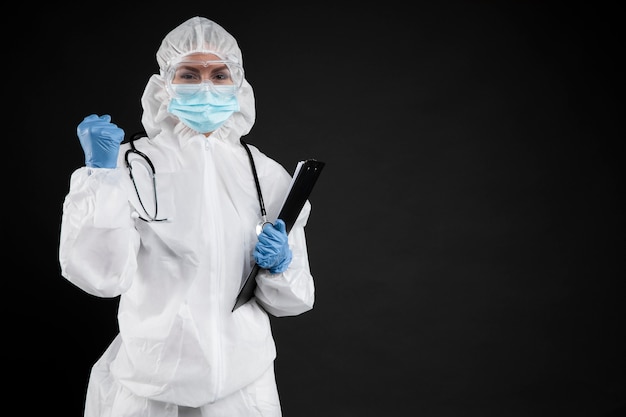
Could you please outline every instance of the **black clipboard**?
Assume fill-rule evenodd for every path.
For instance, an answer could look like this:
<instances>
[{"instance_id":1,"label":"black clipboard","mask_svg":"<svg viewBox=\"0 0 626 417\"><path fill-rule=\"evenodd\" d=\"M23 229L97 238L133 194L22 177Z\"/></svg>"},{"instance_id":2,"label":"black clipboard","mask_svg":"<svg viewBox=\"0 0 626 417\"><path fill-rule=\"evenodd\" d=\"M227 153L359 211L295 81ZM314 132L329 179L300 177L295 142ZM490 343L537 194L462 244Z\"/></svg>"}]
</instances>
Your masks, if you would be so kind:
<instances>
[{"instance_id":1,"label":"black clipboard","mask_svg":"<svg viewBox=\"0 0 626 417\"><path fill-rule=\"evenodd\" d=\"M286 232L289 233L308 198L325 164L326 163L313 159L308 159L298 163L287 195L277 218L281 219L285 222L286 228ZM243 282L238 294L232 312L250 300L254 294L256 286L256 276L261 268L256 263L246 278Z\"/></svg>"}]
</instances>

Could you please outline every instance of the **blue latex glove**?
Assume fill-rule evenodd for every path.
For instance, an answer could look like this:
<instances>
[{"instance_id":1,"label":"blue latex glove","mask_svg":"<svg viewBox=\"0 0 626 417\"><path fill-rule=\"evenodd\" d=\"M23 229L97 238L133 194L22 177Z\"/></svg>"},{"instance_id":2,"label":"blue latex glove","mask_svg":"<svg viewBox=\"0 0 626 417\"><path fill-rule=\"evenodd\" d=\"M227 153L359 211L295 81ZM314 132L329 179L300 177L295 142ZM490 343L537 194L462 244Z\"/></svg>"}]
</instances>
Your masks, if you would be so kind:
<instances>
[{"instance_id":1,"label":"blue latex glove","mask_svg":"<svg viewBox=\"0 0 626 417\"><path fill-rule=\"evenodd\" d=\"M112 117L108 115L97 116L95 113L84 118L77 128L77 134L85 155L85 163L87 167L100 168L116 168L120 144L124 137L124 131L116 125L110 122Z\"/></svg>"},{"instance_id":2,"label":"blue latex glove","mask_svg":"<svg viewBox=\"0 0 626 417\"><path fill-rule=\"evenodd\" d=\"M286 232L286 226L283 220L278 219L275 224L267 224L259 235L258 240L253 253L256 263L261 267L267 269L274 274L284 272L288 267L292 259L292 253L289 247L288 240L288 236Z\"/></svg>"}]
</instances>

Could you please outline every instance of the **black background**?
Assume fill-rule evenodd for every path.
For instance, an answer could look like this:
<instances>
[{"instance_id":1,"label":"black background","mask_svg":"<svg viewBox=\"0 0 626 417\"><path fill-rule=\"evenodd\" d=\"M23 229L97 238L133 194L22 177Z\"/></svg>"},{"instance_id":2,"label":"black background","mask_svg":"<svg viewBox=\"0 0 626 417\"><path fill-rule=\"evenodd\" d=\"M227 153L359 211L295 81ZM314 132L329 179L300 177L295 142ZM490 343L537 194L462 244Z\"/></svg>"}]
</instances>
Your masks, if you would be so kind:
<instances>
[{"instance_id":1,"label":"black background","mask_svg":"<svg viewBox=\"0 0 626 417\"><path fill-rule=\"evenodd\" d=\"M626 406L624 314L623 107L617 61L624 49L618 41L617 10L597 2L587 4L508 1L438 1L399 6L390 1L350 8L324 3L284 7L229 2L188 7L175 4L118 7L97 5L64 11L47 6L6 16L20 29L5 30L8 116L10 154L5 154L9 269L5 276L5 343L9 348L11 403L23 405L29 416L55 410L65 416L81 416L89 370L117 332L116 299L99 299L82 292L60 277L57 254L61 211L71 172L83 164L83 154L75 134L76 126L88 113L109 114L128 134L141 129L140 96L150 75L158 70L154 54L166 33L188 18L199 14L217 21L238 39L257 102L257 121L248 139L291 171L299 159L316 158L327 163L311 197L313 209L307 229L311 268L316 280L316 306L302 316L272 319L278 349L277 376L285 417L336 416L614 416Z\"/></svg>"}]
</instances>

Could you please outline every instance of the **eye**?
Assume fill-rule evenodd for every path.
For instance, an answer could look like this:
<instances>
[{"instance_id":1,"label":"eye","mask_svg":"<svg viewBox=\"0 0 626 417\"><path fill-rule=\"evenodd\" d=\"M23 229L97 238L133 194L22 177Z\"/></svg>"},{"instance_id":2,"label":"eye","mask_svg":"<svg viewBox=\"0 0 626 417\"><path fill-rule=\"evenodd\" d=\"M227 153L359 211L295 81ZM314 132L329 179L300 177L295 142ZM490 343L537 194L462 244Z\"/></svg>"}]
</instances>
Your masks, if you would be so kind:
<instances>
[{"instance_id":1,"label":"eye","mask_svg":"<svg viewBox=\"0 0 626 417\"><path fill-rule=\"evenodd\" d=\"M230 72L226 66L222 68L218 68L211 72L210 80L215 84L232 84L232 80Z\"/></svg>"},{"instance_id":2,"label":"eye","mask_svg":"<svg viewBox=\"0 0 626 417\"><path fill-rule=\"evenodd\" d=\"M189 69L182 68L176 71L174 79L181 82L194 83L201 82L201 76L199 72Z\"/></svg>"}]
</instances>

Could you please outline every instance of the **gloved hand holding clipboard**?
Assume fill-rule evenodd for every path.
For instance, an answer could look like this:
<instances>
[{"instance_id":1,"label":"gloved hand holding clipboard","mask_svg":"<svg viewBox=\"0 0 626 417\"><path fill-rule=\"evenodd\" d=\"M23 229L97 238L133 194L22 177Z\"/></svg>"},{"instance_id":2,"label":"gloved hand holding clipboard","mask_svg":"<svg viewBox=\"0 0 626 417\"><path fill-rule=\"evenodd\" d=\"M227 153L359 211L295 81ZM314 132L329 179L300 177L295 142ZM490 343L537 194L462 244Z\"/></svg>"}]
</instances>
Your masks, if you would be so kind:
<instances>
[{"instance_id":1,"label":"gloved hand holding clipboard","mask_svg":"<svg viewBox=\"0 0 626 417\"><path fill-rule=\"evenodd\" d=\"M279 213L278 218L283 220L286 226L286 232L289 233L308 198L318 178L325 163L314 159L310 159L298 162L288 193ZM261 268L256 263L253 268L242 284L236 299L232 312L250 300L254 294L256 286L256 276Z\"/></svg>"}]
</instances>

